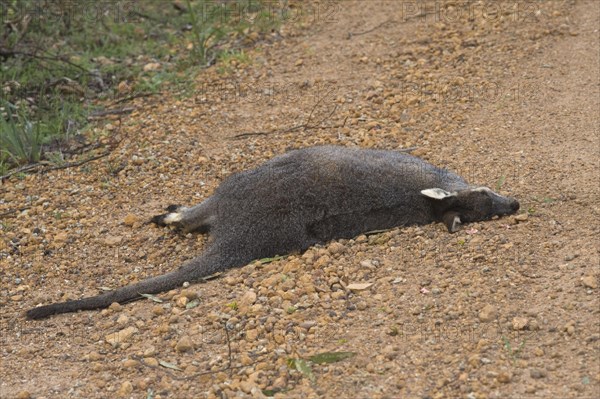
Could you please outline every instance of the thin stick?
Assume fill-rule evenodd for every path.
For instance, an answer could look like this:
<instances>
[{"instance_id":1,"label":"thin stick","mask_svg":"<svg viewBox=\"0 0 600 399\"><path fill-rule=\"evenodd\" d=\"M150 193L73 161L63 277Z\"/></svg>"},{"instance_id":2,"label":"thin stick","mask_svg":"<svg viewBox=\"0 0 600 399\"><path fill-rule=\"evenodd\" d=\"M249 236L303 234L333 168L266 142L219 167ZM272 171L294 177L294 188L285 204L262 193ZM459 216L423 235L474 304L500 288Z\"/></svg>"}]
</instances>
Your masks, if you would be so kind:
<instances>
[{"instance_id":1,"label":"thin stick","mask_svg":"<svg viewBox=\"0 0 600 399\"><path fill-rule=\"evenodd\" d=\"M88 119L92 119L97 118L108 115L119 115L131 113L135 108L133 107L123 107L125 108L112 109L93 112L88 116Z\"/></svg>"},{"instance_id":2,"label":"thin stick","mask_svg":"<svg viewBox=\"0 0 600 399\"><path fill-rule=\"evenodd\" d=\"M331 91L317 101L311 110L307 119L305 123L287 128L283 130L276 129L269 131L247 132L235 135L231 138L238 139L253 136L260 136L272 134L277 133L287 133L298 130L303 129L310 129L319 127L324 121L328 119L334 114L337 109L337 103L334 107L331 113L313 125L309 124L316 109L320 104L325 97L333 91L333 88Z\"/></svg>"}]
</instances>

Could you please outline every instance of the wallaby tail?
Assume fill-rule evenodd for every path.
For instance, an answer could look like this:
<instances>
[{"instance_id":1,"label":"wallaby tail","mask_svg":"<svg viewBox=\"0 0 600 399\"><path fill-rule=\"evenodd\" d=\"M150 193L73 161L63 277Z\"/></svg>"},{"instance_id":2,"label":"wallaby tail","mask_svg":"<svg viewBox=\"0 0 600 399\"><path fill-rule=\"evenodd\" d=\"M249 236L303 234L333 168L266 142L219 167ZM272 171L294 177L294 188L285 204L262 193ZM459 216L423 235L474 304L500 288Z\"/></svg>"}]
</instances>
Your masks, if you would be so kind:
<instances>
[{"instance_id":1,"label":"wallaby tail","mask_svg":"<svg viewBox=\"0 0 600 399\"><path fill-rule=\"evenodd\" d=\"M213 243L206 249L202 255L187 262L178 269L172 272L159 276L150 278L129 286L123 287L97 296L59 303L52 304L34 308L26 312L27 319L41 319L56 314L72 312L80 310L90 310L109 307L114 302L123 303L143 298L140 294L155 294L179 287L186 281L193 282L228 268L241 266L254 259L242 251L235 251L227 253L226 248L234 247L228 243L220 243Z\"/></svg>"},{"instance_id":2,"label":"wallaby tail","mask_svg":"<svg viewBox=\"0 0 600 399\"><path fill-rule=\"evenodd\" d=\"M124 287L96 296L38 307L29 310L25 313L28 319L42 319L54 314L66 313L81 310L90 310L109 307L114 302L122 303L140 299L143 297L139 294L153 294L179 287L186 281L189 281L190 277L189 273L182 267L175 271L159 276L150 278L129 286Z\"/></svg>"}]
</instances>

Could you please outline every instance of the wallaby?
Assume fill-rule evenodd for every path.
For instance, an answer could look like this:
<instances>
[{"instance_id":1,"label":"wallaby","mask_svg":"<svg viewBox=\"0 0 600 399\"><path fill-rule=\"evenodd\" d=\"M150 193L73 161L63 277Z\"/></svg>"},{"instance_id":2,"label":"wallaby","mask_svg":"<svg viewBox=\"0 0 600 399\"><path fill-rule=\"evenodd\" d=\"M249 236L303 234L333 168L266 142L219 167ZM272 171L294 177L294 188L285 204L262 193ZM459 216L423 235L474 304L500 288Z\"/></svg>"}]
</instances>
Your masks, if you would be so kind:
<instances>
[{"instance_id":1,"label":"wallaby","mask_svg":"<svg viewBox=\"0 0 600 399\"><path fill-rule=\"evenodd\" d=\"M342 238L351 238L365 232L410 225L419 225L442 221L450 232L455 232L461 224L514 213L520 208L516 199L502 196L485 187L470 186L459 176L447 170L436 167L420 159L402 152L329 146L319 146L292 151L272 159L255 169L234 174L221 183L212 196L194 207L168 206L167 213L153 217L151 221L161 226L171 225L185 232L208 232L211 236L204 253L172 272L92 297L33 308L26 313L29 319L39 319L53 314L108 307L113 302L121 303L141 298L141 294L153 294L169 290L229 268L243 266L253 260L303 251L315 244Z\"/></svg>"}]
</instances>

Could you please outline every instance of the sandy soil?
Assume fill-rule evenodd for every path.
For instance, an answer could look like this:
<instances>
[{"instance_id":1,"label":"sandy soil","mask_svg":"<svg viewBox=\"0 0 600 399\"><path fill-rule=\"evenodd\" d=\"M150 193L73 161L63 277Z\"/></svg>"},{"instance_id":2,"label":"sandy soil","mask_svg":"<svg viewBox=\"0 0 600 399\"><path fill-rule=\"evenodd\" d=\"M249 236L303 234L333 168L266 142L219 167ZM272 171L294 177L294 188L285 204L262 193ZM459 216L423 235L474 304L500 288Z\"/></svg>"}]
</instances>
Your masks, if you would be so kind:
<instances>
[{"instance_id":1,"label":"sandy soil","mask_svg":"<svg viewBox=\"0 0 600 399\"><path fill-rule=\"evenodd\" d=\"M1 187L0 292L0 398L123 398L263 397L265 389L282 398L600 398L599 213L599 51L600 1L478 2L451 9L436 0L415 11L413 2L365 1L303 8L303 17L285 24L280 34L249 53L253 63L212 69L197 78L198 94L188 99L174 94L135 100L136 109L127 119L110 121L113 135L122 140L111 156L79 167L6 180ZM39 304L96 294L103 287L117 287L170 270L201 252L205 236L181 235L143 223L170 203L193 204L208 196L225 176L256 165L288 149L326 143L387 149L417 147L414 153L434 163L450 167L474 183L484 184L521 200L521 213L515 216L467 226L457 234L448 234L441 224L407 228L332 243L264 265L255 263L226 273L219 278L160 295L163 302L141 301L105 310L62 315L42 321L25 321L23 311ZM336 363L311 366L314 377L290 367L288 359L306 359L315 354L334 351L355 352L355 356ZM373 283L364 291L347 290L349 283Z\"/></svg>"}]
</instances>

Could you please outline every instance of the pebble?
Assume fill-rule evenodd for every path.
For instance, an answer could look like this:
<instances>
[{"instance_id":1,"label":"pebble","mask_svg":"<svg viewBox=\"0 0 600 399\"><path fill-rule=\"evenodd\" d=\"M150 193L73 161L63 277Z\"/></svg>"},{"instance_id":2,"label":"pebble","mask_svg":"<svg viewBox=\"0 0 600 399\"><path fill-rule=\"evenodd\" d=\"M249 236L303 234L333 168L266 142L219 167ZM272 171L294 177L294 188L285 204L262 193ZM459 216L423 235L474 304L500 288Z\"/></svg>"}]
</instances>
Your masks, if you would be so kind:
<instances>
[{"instance_id":1,"label":"pebble","mask_svg":"<svg viewBox=\"0 0 600 399\"><path fill-rule=\"evenodd\" d=\"M133 334L137 333L138 329L134 327L128 327L119 331L105 336L105 340L110 344L114 346L125 342L129 340Z\"/></svg>"},{"instance_id":2,"label":"pebble","mask_svg":"<svg viewBox=\"0 0 600 399\"><path fill-rule=\"evenodd\" d=\"M122 310L122 305L121 305L117 302L113 302L109 307L108 309L114 312L118 312Z\"/></svg>"},{"instance_id":3,"label":"pebble","mask_svg":"<svg viewBox=\"0 0 600 399\"><path fill-rule=\"evenodd\" d=\"M246 331L246 341L251 342L255 341L258 337L259 334L257 329L250 329Z\"/></svg>"},{"instance_id":4,"label":"pebble","mask_svg":"<svg viewBox=\"0 0 600 399\"><path fill-rule=\"evenodd\" d=\"M138 367L139 363L137 360L131 359L126 359L123 363L123 367L128 368Z\"/></svg>"},{"instance_id":5,"label":"pebble","mask_svg":"<svg viewBox=\"0 0 600 399\"><path fill-rule=\"evenodd\" d=\"M123 237L119 236L107 236L103 241L103 242L105 245L110 247L118 245L122 243L123 239Z\"/></svg>"},{"instance_id":6,"label":"pebble","mask_svg":"<svg viewBox=\"0 0 600 399\"><path fill-rule=\"evenodd\" d=\"M526 213L522 213L524 214L521 214L514 216L514 219L518 222L523 222L528 220L528 214Z\"/></svg>"},{"instance_id":7,"label":"pebble","mask_svg":"<svg viewBox=\"0 0 600 399\"><path fill-rule=\"evenodd\" d=\"M182 290L180 295L183 297L185 297L189 300L193 300L197 298L198 298L198 292L193 289L192 289L187 288Z\"/></svg>"},{"instance_id":8,"label":"pebble","mask_svg":"<svg viewBox=\"0 0 600 399\"><path fill-rule=\"evenodd\" d=\"M163 315L165 312L165 310L163 306L159 305L154 305L152 309L152 314L156 315L157 316Z\"/></svg>"},{"instance_id":9,"label":"pebble","mask_svg":"<svg viewBox=\"0 0 600 399\"><path fill-rule=\"evenodd\" d=\"M257 299L257 295L254 291L250 290L249 290L242 296L238 302L238 306L240 310L246 312L249 307L255 303Z\"/></svg>"},{"instance_id":10,"label":"pebble","mask_svg":"<svg viewBox=\"0 0 600 399\"><path fill-rule=\"evenodd\" d=\"M184 352L191 351L193 348L193 343L190 337L186 335L182 337L181 337L177 343L175 347L175 349L179 352Z\"/></svg>"},{"instance_id":11,"label":"pebble","mask_svg":"<svg viewBox=\"0 0 600 399\"><path fill-rule=\"evenodd\" d=\"M527 326L529 322L530 321L526 318L522 317L516 317L512 319L512 328L515 330L524 330Z\"/></svg>"},{"instance_id":12,"label":"pebble","mask_svg":"<svg viewBox=\"0 0 600 399\"><path fill-rule=\"evenodd\" d=\"M131 382L129 381L124 381L117 392L117 396L120 397L128 397L133 391L133 386Z\"/></svg>"},{"instance_id":13,"label":"pebble","mask_svg":"<svg viewBox=\"0 0 600 399\"><path fill-rule=\"evenodd\" d=\"M188 298L184 296L181 296L176 299L176 303L177 307L181 308L185 308L189 301L189 299Z\"/></svg>"},{"instance_id":14,"label":"pebble","mask_svg":"<svg viewBox=\"0 0 600 399\"><path fill-rule=\"evenodd\" d=\"M510 382L512 378L512 374L508 372L502 372L498 374L497 379L500 383L508 383Z\"/></svg>"},{"instance_id":15,"label":"pebble","mask_svg":"<svg viewBox=\"0 0 600 399\"><path fill-rule=\"evenodd\" d=\"M480 321L484 322L488 322L493 321L496 317L497 312L495 307L493 305L487 304L486 304L480 311L478 316Z\"/></svg>"},{"instance_id":16,"label":"pebble","mask_svg":"<svg viewBox=\"0 0 600 399\"><path fill-rule=\"evenodd\" d=\"M144 363L149 366L153 367L157 367L159 364L158 360L156 358L152 357L146 357L148 358L144 358Z\"/></svg>"},{"instance_id":17,"label":"pebble","mask_svg":"<svg viewBox=\"0 0 600 399\"><path fill-rule=\"evenodd\" d=\"M131 227L132 226L137 222L138 222L139 218L136 215L132 214L128 214L124 219L123 221L124 225Z\"/></svg>"},{"instance_id":18,"label":"pebble","mask_svg":"<svg viewBox=\"0 0 600 399\"><path fill-rule=\"evenodd\" d=\"M533 368L531 369L530 370L530 374L531 378L538 379L544 378L547 376L547 372L543 369Z\"/></svg>"},{"instance_id":19,"label":"pebble","mask_svg":"<svg viewBox=\"0 0 600 399\"><path fill-rule=\"evenodd\" d=\"M149 345L144 351L143 354L144 357L151 357L155 355L156 355L157 351L155 347L153 345Z\"/></svg>"},{"instance_id":20,"label":"pebble","mask_svg":"<svg viewBox=\"0 0 600 399\"><path fill-rule=\"evenodd\" d=\"M584 286L588 288L595 289L599 286L598 285L596 277L591 275L587 275L589 276L584 276L581 280Z\"/></svg>"},{"instance_id":21,"label":"pebble","mask_svg":"<svg viewBox=\"0 0 600 399\"><path fill-rule=\"evenodd\" d=\"M19 391L16 396L16 399L29 399L31 398L31 394L26 390L21 390L23 391Z\"/></svg>"},{"instance_id":22,"label":"pebble","mask_svg":"<svg viewBox=\"0 0 600 399\"><path fill-rule=\"evenodd\" d=\"M97 361L102 359L104 357L97 352L93 351L94 352L90 352L87 356L87 359L90 361Z\"/></svg>"},{"instance_id":23,"label":"pebble","mask_svg":"<svg viewBox=\"0 0 600 399\"><path fill-rule=\"evenodd\" d=\"M331 255L335 255L344 253L346 249L346 247L340 243L338 242L334 242L330 244L328 248Z\"/></svg>"},{"instance_id":24,"label":"pebble","mask_svg":"<svg viewBox=\"0 0 600 399\"><path fill-rule=\"evenodd\" d=\"M60 232L62 233L58 233L55 237L54 235L54 241L58 243L62 243L67 241L68 237L68 234L64 232Z\"/></svg>"}]
</instances>

